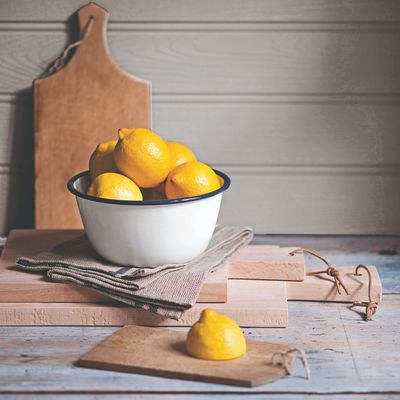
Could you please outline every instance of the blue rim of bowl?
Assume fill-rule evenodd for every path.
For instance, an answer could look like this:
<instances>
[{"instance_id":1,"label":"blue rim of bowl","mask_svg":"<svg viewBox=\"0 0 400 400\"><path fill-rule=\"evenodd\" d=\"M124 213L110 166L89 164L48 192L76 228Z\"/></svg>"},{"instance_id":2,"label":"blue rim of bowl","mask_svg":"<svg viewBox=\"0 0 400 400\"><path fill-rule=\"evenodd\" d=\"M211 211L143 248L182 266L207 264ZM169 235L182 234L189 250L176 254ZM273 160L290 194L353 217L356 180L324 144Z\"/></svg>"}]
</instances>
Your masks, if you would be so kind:
<instances>
[{"instance_id":1,"label":"blue rim of bowl","mask_svg":"<svg viewBox=\"0 0 400 400\"><path fill-rule=\"evenodd\" d=\"M89 171L84 171L74 176L68 181L67 186L69 191L76 196L84 199L101 203L121 205L159 205L176 204L189 202L207 198L212 197L227 190L230 186L231 182L230 178L224 173L218 170L213 169L216 174L223 178L224 182L223 186L217 190L201 195L197 196L182 198L166 200L145 200L141 201L125 200L118 200L101 198L97 197L81 192L75 188L75 184L78 179L85 175L89 175Z\"/></svg>"}]
</instances>

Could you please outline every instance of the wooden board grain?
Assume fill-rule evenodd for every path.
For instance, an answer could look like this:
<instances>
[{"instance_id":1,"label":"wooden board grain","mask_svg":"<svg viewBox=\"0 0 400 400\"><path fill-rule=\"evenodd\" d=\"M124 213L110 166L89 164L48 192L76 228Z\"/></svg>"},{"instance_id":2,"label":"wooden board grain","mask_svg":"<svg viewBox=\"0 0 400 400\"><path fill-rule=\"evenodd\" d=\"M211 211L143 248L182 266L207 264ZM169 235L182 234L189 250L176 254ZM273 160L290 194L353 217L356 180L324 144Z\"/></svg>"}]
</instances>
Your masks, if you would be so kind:
<instances>
[{"instance_id":1,"label":"wooden board grain","mask_svg":"<svg viewBox=\"0 0 400 400\"><path fill-rule=\"evenodd\" d=\"M340 277L342 281L349 293L347 295L342 288L340 295L335 287L333 278L325 274L312 275L311 272L320 271L322 268L307 267L307 273L303 282L287 282L287 288L288 300L332 301L339 302L368 302L368 285L369 279L365 270L360 270L361 276L355 276L355 272L356 266L345 266L336 268L340 271ZM371 297L372 301L380 303L382 299L382 286L378 271L375 266L367 266L371 273L372 282L371 287Z\"/></svg>"},{"instance_id":2,"label":"wooden board grain","mask_svg":"<svg viewBox=\"0 0 400 400\"><path fill-rule=\"evenodd\" d=\"M214 361L202 360L192 357L186 352L185 345L186 333L167 330L133 326L125 326L79 359L77 365L86 367L143 374L147 375L210 382L240 386L251 387L272 382L286 375L286 370L281 366L272 365L272 357L275 352L284 352L290 350L290 345L264 342L260 341L247 341L247 351L245 355L234 360L222 361ZM289 366L293 360L289 359Z\"/></svg>"},{"instance_id":3,"label":"wooden board grain","mask_svg":"<svg viewBox=\"0 0 400 400\"><path fill-rule=\"evenodd\" d=\"M229 280L228 285L228 301L224 303L196 303L193 308L186 311L178 322L149 312L144 310L130 307L95 303L0 303L0 325L12 325L16 326L27 325L39 326L44 325L56 325L67 326L72 325L95 326L120 326L127 325L164 326L192 326L198 319L203 308L211 308L236 320L240 326L265 327L286 327L288 323L288 310L286 290L286 282L264 281Z\"/></svg>"},{"instance_id":4,"label":"wooden board grain","mask_svg":"<svg viewBox=\"0 0 400 400\"><path fill-rule=\"evenodd\" d=\"M24 272L16 268L15 259L21 256L32 256L40 252L49 250L61 243L79 236L83 234L83 230L12 230L0 258L0 302L65 302L90 302L115 303L115 301L93 289L69 283L63 283L47 281L41 274ZM224 265L208 275L199 295L198 302L225 302L227 298L227 269Z\"/></svg>"},{"instance_id":5,"label":"wooden board grain","mask_svg":"<svg viewBox=\"0 0 400 400\"><path fill-rule=\"evenodd\" d=\"M303 281L305 274L305 262L303 254L296 254L290 257L289 253L296 248L292 247L284 247L265 245L259 245L255 246L247 246L241 249L228 260L228 273L229 279L256 279L273 280L296 281Z\"/></svg>"},{"instance_id":6,"label":"wooden board grain","mask_svg":"<svg viewBox=\"0 0 400 400\"><path fill-rule=\"evenodd\" d=\"M87 169L88 161L91 153L99 142L116 138L119 127L151 127L151 88L150 84L133 77L119 68L110 56L105 37L108 12L93 3L79 9L78 16L81 33L87 32L85 37L66 66L54 74L34 81L34 91L35 169L35 220L37 228L74 228L82 226L74 197L67 192L66 183L74 174Z\"/></svg>"}]
</instances>

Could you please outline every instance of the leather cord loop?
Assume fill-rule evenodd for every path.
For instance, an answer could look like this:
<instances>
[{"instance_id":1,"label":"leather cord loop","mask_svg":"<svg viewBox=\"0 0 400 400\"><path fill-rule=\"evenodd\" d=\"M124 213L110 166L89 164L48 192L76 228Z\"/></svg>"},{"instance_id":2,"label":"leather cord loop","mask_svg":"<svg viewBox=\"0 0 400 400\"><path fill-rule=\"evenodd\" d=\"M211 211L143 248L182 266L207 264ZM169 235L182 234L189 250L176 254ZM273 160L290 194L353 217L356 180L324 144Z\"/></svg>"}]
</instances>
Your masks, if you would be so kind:
<instances>
[{"instance_id":1,"label":"leather cord loop","mask_svg":"<svg viewBox=\"0 0 400 400\"><path fill-rule=\"evenodd\" d=\"M299 247L288 254L291 256L302 253L306 253L311 255L319 259L324 262L327 266L326 270L322 270L313 272L310 272L306 275L313 275L326 274L333 278L338 294L341 295L341 287L348 296L349 293L347 289L341 279L339 270L333 267L326 259L316 252L312 250L305 248Z\"/></svg>"},{"instance_id":2,"label":"leather cord loop","mask_svg":"<svg viewBox=\"0 0 400 400\"><path fill-rule=\"evenodd\" d=\"M357 306L364 306L366 309L365 315L365 319L366 321L370 321L372 320L372 316L376 313L378 306L378 302L372 300L371 292L372 284L372 276L370 271L367 266L363 264L359 264L356 268L354 275L357 276L363 276L360 272L361 269L363 269L367 272L369 281L368 282L368 302L353 302L352 306L350 307Z\"/></svg>"},{"instance_id":3,"label":"leather cord loop","mask_svg":"<svg viewBox=\"0 0 400 400\"><path fill-rule=\"evenodd\" d=\"M310 380L311 372L306 357L305 352L301 349L297 348L293 348L285 352L277 352L273 353L272 358L272 364L275 366L279 366L283 367L289 376L292 372L292 357L296 358L296 353L301 360L303 365L306 372L306 378Z\"/></svg>"},{"instance_id":4,"label":"leather cord loop","mask_svg":"<svg viewBox=\"0 0 400 400\"><path fill-rule=\"evenodd\" d=\"M77 41L73 43L68 45L60 56L55 59L55 60L45 72L44 76L48 76L53 74L59 71L64 66L68 56L72 49L73 49L81 44L91 32L94 21L94 17L91 15L83 31L82 37Z\"/></svg>"}]
</instances>

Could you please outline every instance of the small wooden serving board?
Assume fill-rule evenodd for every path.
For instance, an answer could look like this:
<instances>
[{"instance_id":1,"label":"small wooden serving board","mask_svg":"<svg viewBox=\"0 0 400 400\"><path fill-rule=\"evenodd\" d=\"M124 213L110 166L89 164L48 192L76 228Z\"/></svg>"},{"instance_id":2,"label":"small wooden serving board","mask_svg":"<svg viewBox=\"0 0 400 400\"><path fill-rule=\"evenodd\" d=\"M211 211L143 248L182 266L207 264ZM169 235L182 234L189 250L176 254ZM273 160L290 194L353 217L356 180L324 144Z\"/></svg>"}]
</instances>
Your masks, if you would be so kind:
<instances>
[{"instance_id":1,"label":"small wooden serving board","mask_svg":"<svg viewBox=\"0 0 400 400\"><path fill-rule=\"evenodd\" d=\"M237 359L226 361L212 361L196 359L188 354L185 349L185 343L186 333L180 332L133 326L126 326L117 332L79 359L78 365L85 367L143 374L165 377L211 382L225 384L249 387L257 386L271 382L287 374L285 369L272 363L272 355L276 352L284 352L290 350L290 345L269 343L258 341L247 341L247 351L245 355ZM294 360L290 359L289 364Z\"/></svg>"}]
</instances>

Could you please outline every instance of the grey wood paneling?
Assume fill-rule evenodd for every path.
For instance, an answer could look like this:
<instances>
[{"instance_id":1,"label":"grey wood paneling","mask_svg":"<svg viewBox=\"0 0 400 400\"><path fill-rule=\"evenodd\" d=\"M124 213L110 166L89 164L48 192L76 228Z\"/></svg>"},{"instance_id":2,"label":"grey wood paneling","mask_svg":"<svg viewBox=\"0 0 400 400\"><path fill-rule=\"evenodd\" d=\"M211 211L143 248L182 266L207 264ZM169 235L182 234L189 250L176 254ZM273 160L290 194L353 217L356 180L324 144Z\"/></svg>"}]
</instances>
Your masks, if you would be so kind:
<instances>
[{"instance_id":1,"label":"grey wood paneling","mask_svg":"<svg viewBox=\"0 0 400 400\"><path fill-rule=\"evenodd\" d=\"M308 30L306 25L293 30L285 26L249 31L239 25L219 28L214 25L201 26L193 31L188 31L176 24L161 31L146 25L136 32L133 24L120 31L109 31L109 42L112 54L122 68L144 78L152 81L154 93L196 93L243 94L254 93L307 94L336 93L396 94L400 92L400 30L371 32L365 29L356 31L338 30ZM30 86L33 79L62 51L67 39L67 32L46 31L43 24L41 29L27 32L15 31L0 31L0 87L3 92L13 92Z\"/></svg>"},{"instance_id":2,"label":"grey wood paneling","mask_svg":"<svg viewBox=\"0 0 400 400\"><path fill-rule=\"evenodd\" d=\"M327 0L183 0L102 0L98 3L112 11L111 20L118 21L176 21L180 22L195 21L203 21L207 22L224 21L231 22L240 21L253 22L298 21L305 22L316 21L329 22L333 21L344 22L348 21L363 22L399 22L400 5L398 0L347 0L343 1ZM0 21L63 21L79 7L87 3L87 0L0 0Z\"/></svg>"},{"instance_id":3,"label":"grey wood paneling","mask_svg":"<svg viewBox=\"0 0 400 400\"><path fill-rule=\"evenodd\" d=\"M33 183L33 178L30 171L22 171L19 169L4 167L0 167L0 226L4 232L11 228L23 228L29 226L33 226Z\"/></svg>"},{"instance_id":4,"label":"grey wood paneling","mask_svg":"<svg viewBox=\"0 0 400 400\"><path fill-rule=\"evenodd\" d=\"M153 82L154 99L153 128L168 139L180 140L193 147L201 159L227 172L233 179L232 189L226 194L220 221L254 226L258 233L400 233L400 159L400 46L400 2L395 0L349 0L345 2L325 0L148 0L105 0L100 3L110 10L109 41L112 54L121 67ZM0 0L0 233L16 226L30 226L32 222L32 110L31 83L76 35L76 22L70 16L85 0Z\"/></svg>"},{"instance_id":5,"label":"grey wood paneling","mask_svg":"<svg viewBox=\"0 0 400 400\"><path fill-rule=\"evenodd\" d=\"M346 101L332 102L321 99L310 102L288 98L281 102L269 98L261 99L256 97L237 100L233 102L210 96L200 102L190 97L178 102L171 100L164 103L156 95L153 116L155 129L170 139L187 142L203 160L213 163L239 165L308 165L317 167L323 165L343 166L360 165L364 166L375 165L384 166L398 164L400 152L399 130L400 124L400 102L388 103L369 103Z\"/></svg>"},{"instance_id":6,"label":"grey wood paneling","mask_svg":"<svg viewBox=\"0 0 400 400\"><path fill-rule=\"evenodd\" d=\"M361 233L374 232L385 234L398 231L400 223L400 215L398 211L400 202L399 177L398 172L392 175L379 173L375 175L361 171L349 171L344 168L343 172L331 170L327 173L298 168L278 171L244 172L231 173L228 167L227 172L234 178L231 190L226 194L221 212L221 220L225 222L232 220L239 224L253 226L257 232L282 232L283 228L298 234L313 232L323 234L329 230L336 233Z\"/></svg>"},{"instance_id":7,"label":"grey wood paneling","mask_svg":"<svg viewBox=\"0 0 400 400\"><path fill-rule=\"evenodd\" d=\"M320 169L324 167L340 167L345 170L354 166L368 169L368 167L392 168L398 164L400 151L399 129L400 123L400 102L386 103L367 103L348 100L344 100L334 103L322 100L311 102L287 99L283 103L268 99L252 98L240 99L234 102L214 96L208 96L201 101L195 96L186 97L154 96L153 103L153 128L168 140L183 141L193 148L198 157L208 163L223 165L282 167L280 166L308 166ZM8 96L0 105L0 157L2 164L24 165L32 160L32 118L31 95L23 94L20 100L12 100ZM110 140L116 136L116 132L108 132Z\"/></svg>"}]
</instances>

